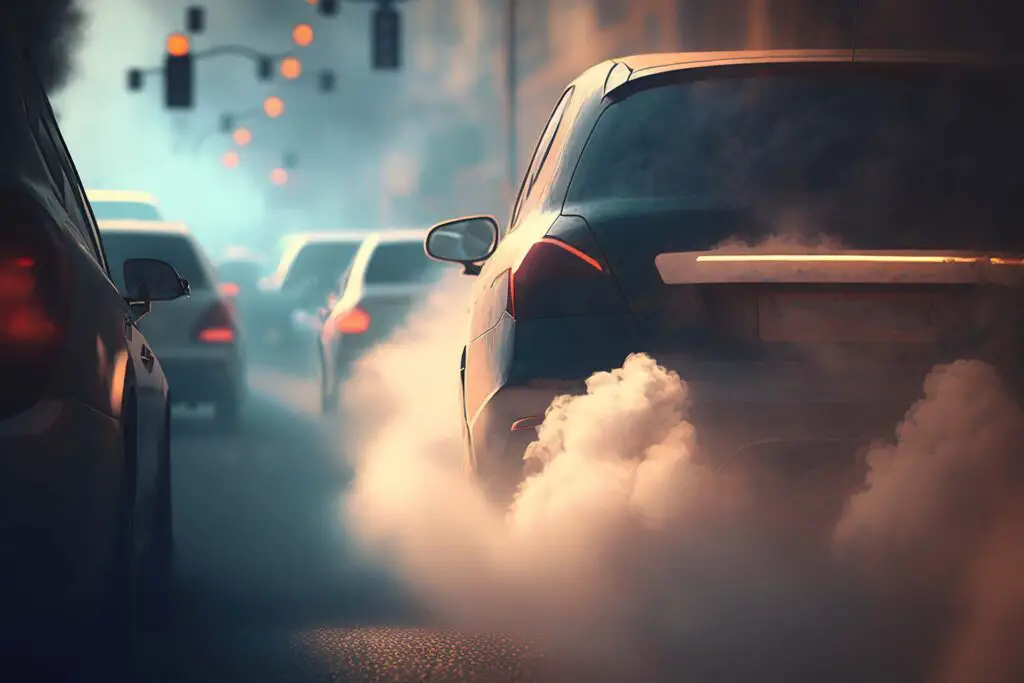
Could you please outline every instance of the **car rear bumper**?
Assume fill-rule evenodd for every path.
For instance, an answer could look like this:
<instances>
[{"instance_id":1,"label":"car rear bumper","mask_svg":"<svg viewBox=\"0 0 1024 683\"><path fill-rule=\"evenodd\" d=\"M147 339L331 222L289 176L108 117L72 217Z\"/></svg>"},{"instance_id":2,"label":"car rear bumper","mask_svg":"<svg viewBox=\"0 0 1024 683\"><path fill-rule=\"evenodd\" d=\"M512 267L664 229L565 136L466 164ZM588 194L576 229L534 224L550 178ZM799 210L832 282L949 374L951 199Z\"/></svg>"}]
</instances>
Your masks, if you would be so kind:
<instances>
[{"instance_id":1,"label":"car rear bumper","mask_svg":"<svg viewBox=\"0 0 1024 683\"><path fill-rule=\"evenodd\" d=\"M48 405L41 404L32 410L57 408L56 419L42 430L21 429L14 420L0 421L0 609L3 613L0 625L5 629L31 624L42 626L71 622L91 614L104 589L115 542L120 489L123 476L119 425L115 419L71 400Z\"/></svg>"},{"instance_id":2,"label":"car rear bumper","mask_svg":"<svg viewBox=\"0 0 1024 683\"><path fill-rule=\"evenodd\" d=\"M212 349L199 349L193 352L160 353L159 358L161 366L167 378L171 400L176 403L200 403L236 400L244 396L246 385L244 365L236 347L225 347Z\"/></svg>"},{"instance_id":3,"label":"car rear bumper","mask_svg":"<svg viewBox=\"0 0 1024 683\"><path fill-rule=\"evenodd\" d=\"M825 376L816 377L795 367L776 368L721 364L698 367L667 357L662 364L678 372L689 389L689 403L684 414L697 430L700 456L714 466L724 466L742 456L753 456L797 444L836 444L839 450L852 456L857 450L875 440L892 438L900 421L923 392L924 373L880 381L831 381ZM585 376L575 380L552 380L536 379L499 388L472 418L470 428L472 468L483 481L506 487L522 478L525 447L537 437L535 427L513 428L517 421L525 420L527 425L539 423L555 396L586 394Z\"/></svg>"}]
</instances>

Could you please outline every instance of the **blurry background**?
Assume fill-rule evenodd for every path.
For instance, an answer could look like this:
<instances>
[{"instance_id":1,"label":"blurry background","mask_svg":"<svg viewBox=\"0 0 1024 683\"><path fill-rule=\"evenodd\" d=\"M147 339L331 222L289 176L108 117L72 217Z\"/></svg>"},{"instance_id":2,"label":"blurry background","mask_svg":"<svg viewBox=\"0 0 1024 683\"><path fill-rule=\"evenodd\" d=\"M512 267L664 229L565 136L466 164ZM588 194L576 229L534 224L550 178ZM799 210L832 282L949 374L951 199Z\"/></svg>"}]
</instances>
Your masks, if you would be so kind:
<instances>
[{"instance_id":1,"label":"blurry background","mask_svg":"<svg viewBox=\"0 0 1024 683\"><path fill-rule=\"evenodd\" d=\"M264 244L287 231L424 225L452 215L483 212L505 216L512 196L508 147L518 150L513 165L522 169L554 101L564 85L586 67L608 57L638 52L780 46L821 47L849 43L853 1L793 0L411 0L395 4L402 15L402 65L398 71L373 71L370 64L371 3L342 1L338 16L321 16L308 0L221 0L207 4L207 31L193 38L193 51L230 43L277 55L293 49L305 72L298 81L258 81L252 60L225 55L196 63L196 110L181 115L163 110L160 76L149 76L141 93L126 90L126 69L161 65L168 34L185 28L185 0L81 0L81 49L74 51L71 76L55 101L63 128L88 186L145 189L160 197L169 216L185 220L213 254L232 243ZM955 27L957 43L969 44L982 2L964 3L942 15L920 11L936 2L862 0L860 22L863 42L896 32L904 44L923 42L914 36ZM287 110L278 120L256 115L245 123L253 135L234 168L224 168L221 158L232 147L231 136L217 132L220 115L254 109L270 94L283 98ZM269 172L291 153L298 162L285 186L272 185ZM297 49L290 36L296 23L309 23L316 33L311 46ZM514 60L515 136L510 138L508 130L509 57ZM336 89L326 95L315 88L315 72L327 68L337 73ZM69 0L49 0L37 4L69 5ZM923 27L924 16L937 25Z\"/></svg>"}]
</instances>

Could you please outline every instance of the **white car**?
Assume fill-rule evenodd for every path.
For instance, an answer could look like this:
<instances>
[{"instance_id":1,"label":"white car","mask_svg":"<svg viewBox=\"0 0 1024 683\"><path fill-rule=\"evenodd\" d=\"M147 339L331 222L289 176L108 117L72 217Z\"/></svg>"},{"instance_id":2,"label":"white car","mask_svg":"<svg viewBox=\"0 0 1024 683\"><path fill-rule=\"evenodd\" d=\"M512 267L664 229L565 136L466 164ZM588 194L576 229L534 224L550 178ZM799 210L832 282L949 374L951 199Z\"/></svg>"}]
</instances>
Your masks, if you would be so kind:
<instances>
[{"instance_id":1,"label":"white car","mask_svg":"<svg viewBox=\"0 0 1024 683\"><path fill-rule=\"evenodd\" d=\"M318 345L321 406L325 415L336 411L339 384L346 377L353 362L376 344L383 340L406 320L408 312L451 266L428 258L423 246L426 230L391 230L371 234L363 240L347 272L341 277L335 290L328 299L328 307L321 309Z\"/></svg>"},{"instance_id":2,"label":"white car","mask_svg":"<svg viewBox=\"0 0 1024 683\"><path fill-rule=\"evenodd\" d=\"M0 116L4 122L4 147L0 162L0 362L0 647L53 665L66 661L80 680L120 680L131 659L139 608L169 596L173 550L170 429L166 382L160 362L138 324L153 303L186 295L187 287L169 265L161 260L134 260L129 252L114 266L107 261L81 181L44 92L26 55L16 53L8 42L0 41ZM143 322L156 323L167 311L149 313ZM128 287L119 291L112 280L123 281L127 271Z\"/></svg>"},{"instance_id":3,"label":"white car","mask_svg":"<svg viewBox=\"0 0 1024 683\"><path fill-rule=\"evenodd\" d=\"M111 190L89 189L87 193L87 197L92 207L97 220L106 222L113 221L164 221L163 214L159 207L157 199L151 194L146 192L133 190Z\"/></svg>"},{"instance_id":4,"label":"white car","mask_svg":"<svg viewBox=\"0 0 1024 683\"><path fill-rule=\"evenodd\" d=\"M163 258L190 282L191 296L166 305L161 316L146 320L142 327L160 357L169 381L172 402L192 405L213 403L216 421L228 431L236 427L246 391L246 384L240 333L231 299L219 290L214 270L199 245L183 224L142 221L99 222L107 255L116 274L121 262L130 255Z\"/></svg>"},{"instance_id":5,"label":"white car","mask_svg":"<svg viewBox=\"0 0 1024 683\"><path fill-rule=\"evenodd\" d=\"M308 332L303 324L296 325L297 311L304 311L310 315L314 315L349 264L367 232L336 231L317 233L296 233L285 236L280 242L281 256L273 272L260 281L258 295L250 309L253 332L272 348L291 348L309 341Z\"/></svg>"}]
</instances>

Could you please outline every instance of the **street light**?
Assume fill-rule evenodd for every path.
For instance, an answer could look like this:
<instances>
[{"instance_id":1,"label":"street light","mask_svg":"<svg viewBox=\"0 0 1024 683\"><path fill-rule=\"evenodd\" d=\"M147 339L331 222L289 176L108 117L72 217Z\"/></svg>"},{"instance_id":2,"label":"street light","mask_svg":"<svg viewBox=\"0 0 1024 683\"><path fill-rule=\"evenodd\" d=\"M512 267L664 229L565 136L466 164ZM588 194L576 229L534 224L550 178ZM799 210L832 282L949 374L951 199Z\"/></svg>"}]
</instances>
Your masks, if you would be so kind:
<instances>
[{"instance_id":1,"label":"street light","mask_svg":"<svg viewBox=\"0 0 1024 683\"><path fill-rule=\"evenodd\" d=\"M264 111L269 118L276 118L280 116L284 113L284 103L282 99L276 96L270 96L265 99L263 105Z\"/></svg>"},{"instance_id":2,"label":"street light","mask_svg":"<svg viewBox=\"0 0 1024 683\"><path fill-rule=\"evenodd\" d=\"M285 79L292 80L296 79L302 74L302 65L300 59L293 57L285 57L280 64L280 73Z\"/></svg>"},{"instance_id":3,"label":"street light","mask_svg":"<svg viewBox=\"0 0 1024 683\"><path fill-rule=\"evenodd\" d=\"M312 27L308 24L300 23L293 28L292 34L292 38L296 45L303 47L309 46L314 41L314 32Z\"/></svg>"},{"instance_id":4,"label":"street light","mask_svg":"<svg viewBox=\"0 0 1024 683\"><path fill-rule=\"evenodd\" d=\"M271 180L276 186L281 186L287 183L289 175L286 169L279 167L271 171Z\"/></svg>"},{"instance_id":5,"label":"street light","mask_svg":"<svg viewBox=\"0 0 1024 683\"><path fill-rule=\"evenodd\" d=\"M247 129L243 127L233 131L232 138L236 145L240 146L244 146L250 143L252 139L252 133Z\"/></svg>"},{"instance_id":6,"label":"street light","mask_svg":"<svg viewBox=\"0 0 1024 683\"><path fill-rule=\"evenodd\" d=\"M230 168L234 168L238 166L240 158L238 153L233 151L227 151L222 157L222 163L225 167Z\"/></svg>"}]
</instances>

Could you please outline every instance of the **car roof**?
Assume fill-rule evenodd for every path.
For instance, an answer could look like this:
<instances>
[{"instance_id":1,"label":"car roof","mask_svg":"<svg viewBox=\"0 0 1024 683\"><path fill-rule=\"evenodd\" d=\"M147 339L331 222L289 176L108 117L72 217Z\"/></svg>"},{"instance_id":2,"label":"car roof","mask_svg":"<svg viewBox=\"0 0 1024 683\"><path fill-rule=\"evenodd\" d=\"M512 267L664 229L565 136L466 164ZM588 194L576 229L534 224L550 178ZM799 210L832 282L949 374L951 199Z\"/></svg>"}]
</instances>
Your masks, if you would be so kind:
<instances>
[{"instance_id":1,"label":"car roof","mask_svg":"<svg viewBox=\"0 0 1024 683\"><path fill-rule=\"evenodd\" d=\"M371 234L376 238L377 243L416 242L420 242L425 239L428 230L424 229L391 229L379 231Z\"/></svg>"},{"instance_id":2,"label":"car roof","mask_svg":"<svg viewBox=\"0 0 1024 683\"><path fill-rule=\"evenodd\" d=\"M299 233L290 233L282 237L282 240L291 244L300 243L335 242L346 242L350 241L357 242L363 240L368 233L364 231L356 231L337 231L321 232Z\"/></svg>"},{"instance_id":3,"label":"car roof","mask_svg":"<svg viewBox=\"0 0 1024 683\"><path fill-rule=\"evenodd\" d=\"M631 72L620 84L659 73L707 67L791 63L858 63L981 64L990 62L990 57L977 53L946 51L926 51L879 49L855 50L851 49L790 49L660 53L641 54L617 58L608 62L613 65L623 65Z\"/></svg>"},{"instance_id":4,"label":"car roof","mask_svg":"<svg viewBox=\"0 0 1024 683\"><path fill-rule=\"evenodd\" d=\"M87 198L91 201L108 202L143 203L155 206L159 205L155 196L148 192L136 190L114 190L86 189Z\"/></svg>"},{"instance_id":5,"label":"car roof","mask_svg":"<svg viewBox=\"0 0 1024 683\"><path fill-rule=\"evenodd\" d=\"M100 220L97 225L102 232L126 232L160 234L167 234L190 235L187 225L181 222L135 220Z\"/></svg>"}]
</instances>

